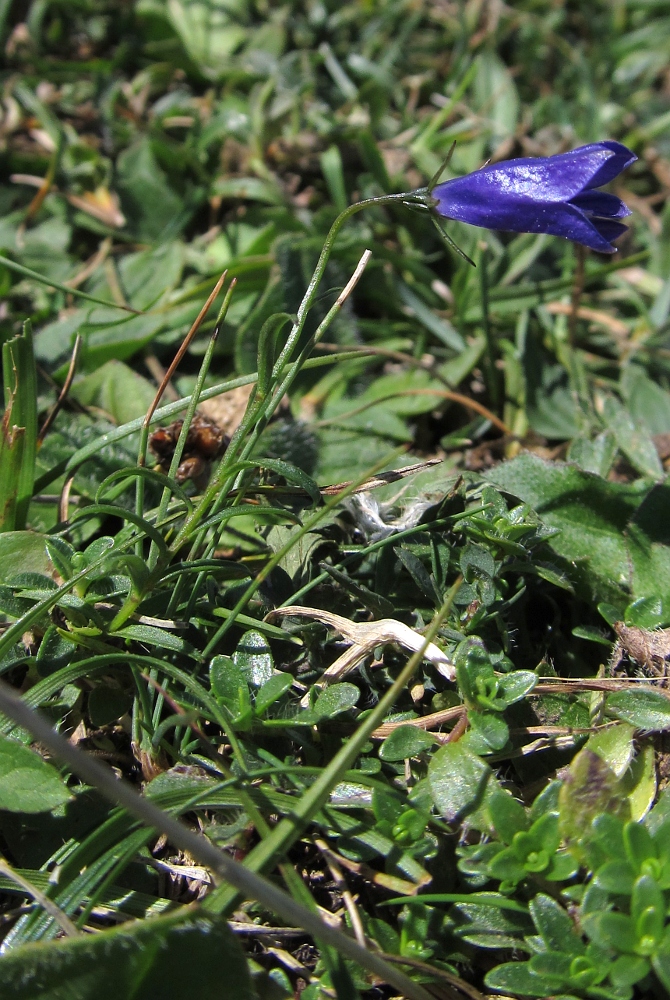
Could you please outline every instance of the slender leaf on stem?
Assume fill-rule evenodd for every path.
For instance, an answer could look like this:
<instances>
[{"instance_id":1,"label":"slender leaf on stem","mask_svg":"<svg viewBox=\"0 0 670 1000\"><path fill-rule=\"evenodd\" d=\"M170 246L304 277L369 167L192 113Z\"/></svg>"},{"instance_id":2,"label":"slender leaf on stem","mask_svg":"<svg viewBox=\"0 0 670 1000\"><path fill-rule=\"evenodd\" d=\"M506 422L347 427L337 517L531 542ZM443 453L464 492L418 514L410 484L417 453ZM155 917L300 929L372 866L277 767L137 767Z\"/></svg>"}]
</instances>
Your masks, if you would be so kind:
<instances>
[{"instance_id":1,"label":"slender leaf on stem","mask_svg":"<svg viewBox=\"0 0 670 1000\"><path fill-rule=\"evenodd\" d=\"M33 492L37 439L37 383L31 323L26 320L21 334L5 342L2 346L2 364L5 409L0 430L0 530L21 530L25 528L30 500Z\"/></svg>"}]
</instances>

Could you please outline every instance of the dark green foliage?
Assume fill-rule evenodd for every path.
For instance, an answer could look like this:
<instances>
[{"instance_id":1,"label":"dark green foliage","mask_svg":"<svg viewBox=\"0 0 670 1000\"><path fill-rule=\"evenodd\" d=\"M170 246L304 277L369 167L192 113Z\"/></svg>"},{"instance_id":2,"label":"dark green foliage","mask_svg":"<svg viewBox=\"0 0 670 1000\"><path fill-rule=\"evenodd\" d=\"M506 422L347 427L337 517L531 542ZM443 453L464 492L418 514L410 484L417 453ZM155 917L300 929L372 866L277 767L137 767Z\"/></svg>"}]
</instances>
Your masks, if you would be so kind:
<instances>
[{"instance_id":1,"label":"dark green foliage","mask_svg":"<svg viewBox=\"0 0 670 1000\"><path fill-rule=\"evenodd\" d=\"M650 814L646 825L635 821L625 823L606 813L593 821L592 853L588 860L591 874L577 896L580 905L570 913L557 901L543 893L535 895L528 908L539 937L525 938L533 955L528 961L500 965L486 976L486 984L492 989L539 997L552 993L567 991L579 997L631 1000L635 985L651 987L654 973L666 989L670 988L668 976L668 955L670 951L670 925L666 920L668 905L670 828L663 822L656 827L655 812L666 814L665 802L663 798Z\"/></svg>"},{"instance_id":2,"label":"dark green foliage","mask_svg":"<svg viewBox=\"0 0 670 1000\"><path fill-rule=\"evenodd\" d=\"M0 985L7 994L25 1000L82 1000L106 992L113 982L116 996L127 1000L140 995L146 997L169 997L180 1000L191 995L194 974L197 978L199 995L213 1000L219 996L222 980L232 996L241 1000L251 1000L254 995L243 953L224 920L204 915L161 917L105 932L99 935L43 944L34 944L4 960L0 968Z\"/></svg>"},{"instance_id":3,"label":"dark green foliage","mask_svg":"<svg viewBox=\"0 0 670 1000\"><path fill-rule=\"evenodd\" d=\"M670 11L664 0L579 5L531 0L512 5L389 1L37 1L0 5L0 37L4 53L0 174L0 318L5 416L0 457L0 674L74 744L104 760L149 799L317 912L330 911L369 947L401 959L412 988L470 992L571 1000L657 1000L670 991L670 800L667 789L670 706L665 683L670 657L670 492L666 480L670 428L667 47ZM395 989L296 928L277 928L278 916L237 892L88 788L5 717L0 718L1 994L30 998L134 997L226 996L254 1000L379 998ZM543 235L494 233L447 222L448 235L478 266L449 253L412 193L439 171L456 139L446 177L478 169L488 158L551 154L605 137L628 143L639 159L616 185L635 213L613 259L590 257ZM187 346L160 401L157 387L224 269L227 281ZM38 432L56 405L72 360L74 378L42 442ZM341 296L366 249L372 254L355 287ZM201 420L220 423L210 439Z\"/></svg>"}]
</instances>

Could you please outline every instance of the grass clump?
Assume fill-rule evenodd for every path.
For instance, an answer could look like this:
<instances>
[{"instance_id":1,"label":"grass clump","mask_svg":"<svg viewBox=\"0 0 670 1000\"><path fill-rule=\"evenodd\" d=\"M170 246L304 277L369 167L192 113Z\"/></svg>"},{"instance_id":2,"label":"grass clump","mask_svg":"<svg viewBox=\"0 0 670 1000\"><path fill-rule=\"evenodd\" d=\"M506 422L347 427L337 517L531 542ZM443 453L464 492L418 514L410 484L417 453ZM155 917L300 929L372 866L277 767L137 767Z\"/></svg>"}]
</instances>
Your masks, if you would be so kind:
<instances>
[{"instance_id":1,"label":"grass clump","mask_svg":"<svg viewBox=\"0 0 670 1000\"><path fill-rule=\"evenodd\" d=\"M96 996L113 977L120 996L229 996L258 1000L495 995L614 1000L665 996L670 987L666 673L670 647L668 292L666 39L670 14L661 3L596 4L587 18L570 3L228 3L85 0L77 6L34 3L0 12L5 53L0 246L4 404L0 462L0 873L1 983L17 997ZM548 235L497 233L446 223L463 256L446 252L420 193L451 152L450 177L514 156L548 156L601 138L625 142L639 158L615 188L635 214L614 258L590 254Z\"/></svg>"}]
</instances>

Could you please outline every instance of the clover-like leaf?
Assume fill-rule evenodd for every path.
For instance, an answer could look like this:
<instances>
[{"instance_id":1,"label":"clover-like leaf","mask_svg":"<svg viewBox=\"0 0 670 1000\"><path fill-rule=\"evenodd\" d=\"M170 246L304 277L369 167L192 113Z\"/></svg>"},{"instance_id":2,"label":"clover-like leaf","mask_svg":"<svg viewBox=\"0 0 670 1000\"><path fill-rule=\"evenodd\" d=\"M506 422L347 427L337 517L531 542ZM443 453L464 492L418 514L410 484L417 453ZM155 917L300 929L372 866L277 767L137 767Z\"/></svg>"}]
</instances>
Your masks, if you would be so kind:
<instances>
[{"instance_id":1,"label":"clover-like leaf","mask_svg":"<svg viewBox=\"0 0 670 1000\"><path fill-rule=\"evenodd\" d=\"M488 817L483 814L482 808L495 785L495 779L491 770L477 755L467 750L460 742L446 744L436 752L432 758L429 767L429 779L431 791L436 808L448 822L454 822L459 817L463 818L468 817L470 823L476 824L480 828L489 827Z\"/></svg>"},{"instance_id":2,"label":"clover-like leaf","mask_svg":"<svg viewBox=\"0 0 670 1000\"><path fill-rule=\"evenodd\" d=\"M516 993L526 996L543 998L556 993L556 981L554 977L543 976L534 972L528 962L510 962L498 966L485 976L485 983L488 988L507 994Z\"/></svg>"},{"instance_id":3,"label":"clover-like leaf","mask_svg":"<svg viewBox=\"0 0 670 1000\"><path fill-rule=\"evenodd\" d=\"M397 728L385 739L379 749L379 757L386 761L396 761L414 757L435 744L436 739L434 735L415 726L405 725Z\"/></svg>"},{"instance_id":4,"label":"clover-like leaf","mask_svg":"<svg viewBox=\"0 0 670 1000\"><path fill-rule=\"evenodd\" d=\"M275 702L290 689L293 683L293 679L292 675L284 672L278 672L274 674L265 682L257 693L254 705L254 711L255 715L260 716Z\"/></svg>"},{"instance_id":5,"label":"clover-like leaf","mask_svg":"<svg viewBox=\"0 0 670 1000\"><path fill-rule=\"evenodd\" d=\"M354 685L346 682L329 686L319 694L311 711L317 719L331 718L354 707L360 698L360 690Z\"/></svg>"},{"instance_id":6,"label":"clover-like leaf","mask_svg":"<svg viewBox=\"0 0 670 1000\"><path fill-rule=\"evenodd\" d=\"M517 832L527 830L529 826L529 821L526 811L519 801L509 794L492 795L489 805L489 812L496 831L501 840L507 844L511 843L512 839Z\"/></svg>"}]
</instances>

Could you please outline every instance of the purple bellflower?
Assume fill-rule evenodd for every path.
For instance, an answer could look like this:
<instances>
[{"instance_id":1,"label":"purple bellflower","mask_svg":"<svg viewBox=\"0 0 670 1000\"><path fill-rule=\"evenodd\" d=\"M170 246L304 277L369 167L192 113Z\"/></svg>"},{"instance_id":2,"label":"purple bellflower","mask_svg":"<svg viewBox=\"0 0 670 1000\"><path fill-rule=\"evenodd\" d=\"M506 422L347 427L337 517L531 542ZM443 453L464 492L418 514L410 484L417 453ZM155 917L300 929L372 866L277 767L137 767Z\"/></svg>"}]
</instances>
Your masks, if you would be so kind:
<instances>
[{"instance_id":1,"label":"purple bellflower","mask_svg":"<svg viewBox=\"0 0 670 1000\"><path fill-rule=\"evenodd\" d=\"M520 158L485 166L473 173L438 184L431 191L434 210L442 217L493 230L550 234L563 237L602 253L617 252L611 242L628 229L619 221L632 213L616 195L596 190L612 180L638 158L628 149L616 141L604 141L583 146L566 153L540 158Z\"/></svg>"}]
</instances>

